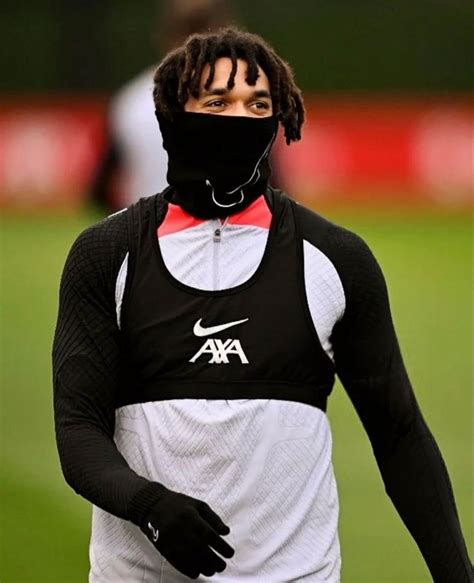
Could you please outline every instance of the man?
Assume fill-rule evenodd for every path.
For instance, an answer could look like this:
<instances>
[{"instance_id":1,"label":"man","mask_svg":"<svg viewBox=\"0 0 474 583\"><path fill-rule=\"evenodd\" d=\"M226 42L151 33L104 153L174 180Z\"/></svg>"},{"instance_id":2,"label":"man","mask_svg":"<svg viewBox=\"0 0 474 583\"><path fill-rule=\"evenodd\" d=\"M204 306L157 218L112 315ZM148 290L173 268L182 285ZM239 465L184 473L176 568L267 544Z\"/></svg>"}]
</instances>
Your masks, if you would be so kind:
<instances>
[{"instance_id":1,"label":"man","mask_svg":"<svg viewBox=\"0 0 474 583\"><path fill-rule=\"evenodd\" d=\"M371 252L360 238L300 206L269 186L268 156L280 124L288 143L298 140L304 119L303 101L288 65L259 37L233 28L192 37L163 60L155 74L154 103L169 160L167 189L86 230L73 245L64 270L54 350L55 409L58 449L68 484L94 504L91 550L91 582L177 582L217 575L213 580L234 582L339 581L341 558L337 533L338 503L331 459L331 435L324 409L337 372L367 430L389 496L420 548L435 582L469 582L471 570L444 462L420 412L404 368L391 319L383 276Z\"/></svg>"}]
</instances>

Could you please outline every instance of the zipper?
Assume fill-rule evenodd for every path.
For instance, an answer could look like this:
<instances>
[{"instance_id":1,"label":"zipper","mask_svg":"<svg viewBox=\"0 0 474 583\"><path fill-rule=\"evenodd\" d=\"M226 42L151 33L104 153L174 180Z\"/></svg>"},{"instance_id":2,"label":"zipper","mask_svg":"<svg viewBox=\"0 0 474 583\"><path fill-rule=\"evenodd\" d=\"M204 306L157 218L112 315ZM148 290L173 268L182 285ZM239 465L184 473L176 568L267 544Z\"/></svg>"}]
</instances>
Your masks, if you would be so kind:
<instances>
[{"instance_id":1,"label":"zipper","mask_svg":"<svg viewBox=\"0 0 474 583\"><path fill-rule=\"evenodd\" d=\"M215 291L219 290L219 254L220 244L222 240L222 233L228 222L228 217L221 223L220 219L216 219L216 226L213 231L213 243L214 241L213 250L213 290Z\"/></svg>"}]
</instances>

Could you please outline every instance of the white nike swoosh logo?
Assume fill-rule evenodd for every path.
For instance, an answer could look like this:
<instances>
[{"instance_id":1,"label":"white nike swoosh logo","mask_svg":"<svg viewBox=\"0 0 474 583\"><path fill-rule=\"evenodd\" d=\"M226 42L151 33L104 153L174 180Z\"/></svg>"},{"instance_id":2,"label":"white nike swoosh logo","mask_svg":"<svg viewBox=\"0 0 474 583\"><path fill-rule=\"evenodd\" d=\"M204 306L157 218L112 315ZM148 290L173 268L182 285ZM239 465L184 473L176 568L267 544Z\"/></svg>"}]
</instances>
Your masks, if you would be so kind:
<instances>
[{"instance_id":1,"label":"white nike swoosh logo","mask_svg":"<svg viewBox=\"0 0 474 583\"><path fill-rule=\"evenodd\" d=\"M218 333L231 327L247 322L249 318L244 319L223 324L205 328L206 327L201 326L202 318L195 323L193 330L194 334L199 337L203 337Z\"/></svg>"},{"instance_id":2,"label":"white nike swoosh logo","mask_svg":"<svg viewBox=\"0 0 474 583\"><path fill-rule=\"evenodd\" d=\"M159 537L159 530L154 528L149 521L147 527L152 531L152 536L153 542L157 542Z\"/></svg>"}]
</instances>

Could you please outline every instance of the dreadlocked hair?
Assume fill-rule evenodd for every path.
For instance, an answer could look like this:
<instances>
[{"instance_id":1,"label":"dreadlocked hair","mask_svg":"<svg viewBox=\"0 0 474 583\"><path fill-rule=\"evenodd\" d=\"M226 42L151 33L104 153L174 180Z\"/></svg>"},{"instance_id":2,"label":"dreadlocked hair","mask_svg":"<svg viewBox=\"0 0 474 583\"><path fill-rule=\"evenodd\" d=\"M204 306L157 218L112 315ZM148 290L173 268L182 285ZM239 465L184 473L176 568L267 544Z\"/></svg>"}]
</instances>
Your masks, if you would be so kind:
<instances>
[{"instance_id":1,"label":"dreadlocked hair","mask_svg":"<svg viewBox=\"0 0 474 583\"><path fill-rule=\"evenodd\" d=\"M283 127L287 144L301 139L301 130L305 117L305 111L301 92L295 83L291 67L277 55L273 48L260 36L243 31L235 27L226 27L213 32L190 35L185 44L170 53L163 59L155 73L153 94L156 112L171 120L175 112L182 111L190 95L198 99L202 74L205 66L209 64L209 74L204 86L208 90L214 80L215 64L219 58L226 57L231 58L232 68L226 85L230 91L235 85L235 77L237 70L237 59L247 62L246 82L251 86L255 85L258 77L258 65L264 71L269 80L273 111L275 116Z\"/></svg>"}]
</instances>

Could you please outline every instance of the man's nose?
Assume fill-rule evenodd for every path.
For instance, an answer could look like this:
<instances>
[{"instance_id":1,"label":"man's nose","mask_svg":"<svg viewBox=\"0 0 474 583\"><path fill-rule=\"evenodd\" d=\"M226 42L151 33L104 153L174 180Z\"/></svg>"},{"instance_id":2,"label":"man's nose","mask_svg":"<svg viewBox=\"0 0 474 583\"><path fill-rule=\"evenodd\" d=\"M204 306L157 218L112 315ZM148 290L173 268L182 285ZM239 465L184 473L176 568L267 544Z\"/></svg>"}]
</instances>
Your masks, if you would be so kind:
<instances>
[{"instance_id":1,"label":"man's nose","mask_svg":"<svg viewBox=\"0 0 474 583\"><path fill-rule=\"evenodd\" d=\"M229 115L236 116L245 116L249 115L244 103L242 102L235 102L232 107L228 110L227 114Z\"/></svg>"}]
</instances>

